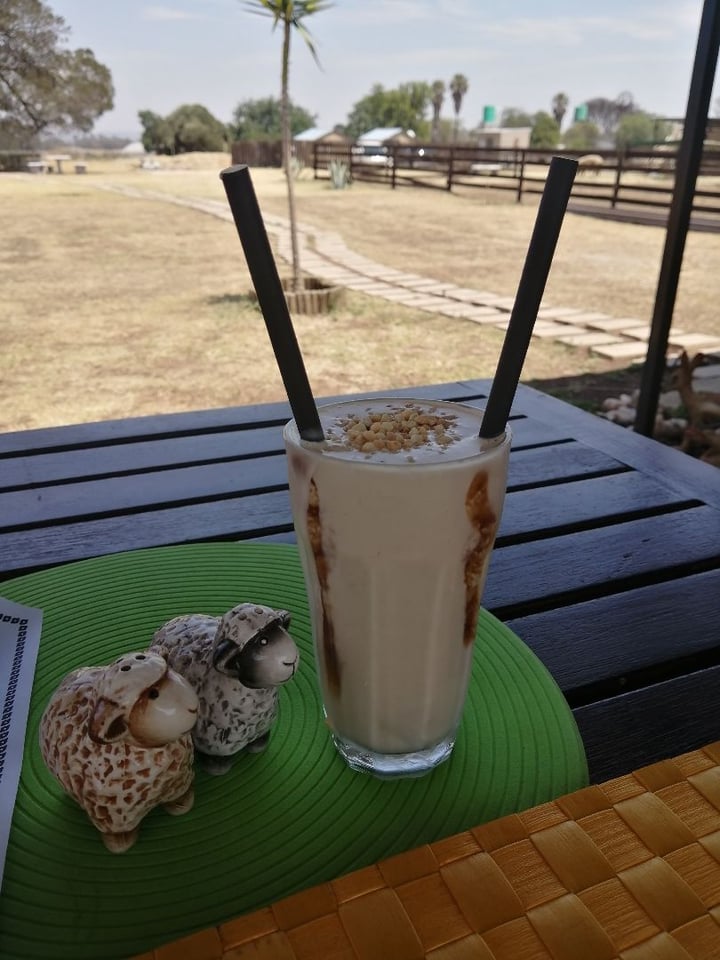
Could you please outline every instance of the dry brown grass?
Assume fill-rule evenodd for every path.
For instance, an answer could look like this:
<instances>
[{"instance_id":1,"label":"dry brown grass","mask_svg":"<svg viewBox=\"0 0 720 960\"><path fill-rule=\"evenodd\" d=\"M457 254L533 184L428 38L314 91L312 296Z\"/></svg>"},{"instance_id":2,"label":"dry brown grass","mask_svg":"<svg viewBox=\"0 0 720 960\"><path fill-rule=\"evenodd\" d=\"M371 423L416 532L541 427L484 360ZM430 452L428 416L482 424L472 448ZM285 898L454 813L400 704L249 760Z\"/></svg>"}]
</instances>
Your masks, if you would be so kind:
<instances>
[{"instance_id":1,"label":"dry brown grass","mask_svg":"<svg viewBox=\"0 0 720 960\"><path fill-rule=\"evenodd\" d=\"M192 210L147 200L133 200L94 188L104 182L128 183L163 192L224 199L218 172L228 162L225 156L168 158L160 171L140 171L136 161L91 162L86 177L2 175L0 187L4 226L0 240L2 371L0 378L0 431L99 419L283 399L284 393L261 317L247 298L250 282L234 228L226 222ZM357 184L342 192L304 176L298 182L299 213L303 222L340 232L350 247L388 265L506 295L514 293L535 214L535 206L510 203L508 197L467 196ZM443 318L353 294L330 317L296 319L313 389L318 395L492 375L502 334L466 321ZM567 217L545 299L552 303L647 319L650 314L663 238L662 230ZM710 265L717 261L720 239L714 235L690 234L675 322L687 330L720 332L720 281ZM608 368L582 351L534 341L524 369L527 380ZM284 184L279 171L258 170L252 175L264 211L286 214Z\"/></svg>"}]
</instances>

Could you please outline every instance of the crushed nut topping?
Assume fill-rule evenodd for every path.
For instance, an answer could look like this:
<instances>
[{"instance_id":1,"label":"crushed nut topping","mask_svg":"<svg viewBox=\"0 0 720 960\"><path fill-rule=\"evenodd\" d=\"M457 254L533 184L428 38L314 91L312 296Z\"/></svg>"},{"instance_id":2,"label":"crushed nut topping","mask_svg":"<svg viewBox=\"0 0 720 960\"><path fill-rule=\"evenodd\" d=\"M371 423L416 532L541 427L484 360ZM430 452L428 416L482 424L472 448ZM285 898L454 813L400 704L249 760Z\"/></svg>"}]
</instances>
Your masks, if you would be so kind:
<instances>
[{"instance_id":1,"label":"crushed nut topping","mask_svg":"<svg viewBox=\"0 0 720 960\"><path fill-rule=\"evenodd\" d=\"M412 450L432 444L442 450L459 438L454 428L457 417L451 414L439 414L427 412L413 405L407 405L400 408L379 412L369 412L364 415L355 414L335 420L341 436L335 427L328 429L328 440L332 444L370 454L377 452L399 452Z\"/></svg>"}]
</instances>

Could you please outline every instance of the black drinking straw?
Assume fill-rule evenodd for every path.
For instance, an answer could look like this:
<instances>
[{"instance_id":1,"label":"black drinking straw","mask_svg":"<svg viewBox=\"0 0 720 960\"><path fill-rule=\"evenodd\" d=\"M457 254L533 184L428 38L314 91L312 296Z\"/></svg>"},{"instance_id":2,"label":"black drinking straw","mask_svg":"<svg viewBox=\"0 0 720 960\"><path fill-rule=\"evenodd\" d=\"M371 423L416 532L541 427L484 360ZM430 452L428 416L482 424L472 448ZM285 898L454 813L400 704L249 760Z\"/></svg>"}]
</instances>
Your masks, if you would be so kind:
<instances>
[{"instance_id":1,"label":"black drinking straw","mask_svg":"<svg viewBox=\"0 0 720 960\"><path fill-rule=\"evenodd\" d=\"M534 228L496 371L480 429L480 436L487 439L498 437L504 433L539 309L577 168L577 160L556 156L551 161Z\"/></svg>"},{"instance_id":2,"label":"black drinking straw","mask_svg":"<svg viewBox=\"0 0 720 960\"><path fill-rule=\"evenodd\" d=\"M232 165L220 173L267 329L300 436L307 441L323 441L324 435L281 283L247 165Z\"/></svg>"}]
</instances>

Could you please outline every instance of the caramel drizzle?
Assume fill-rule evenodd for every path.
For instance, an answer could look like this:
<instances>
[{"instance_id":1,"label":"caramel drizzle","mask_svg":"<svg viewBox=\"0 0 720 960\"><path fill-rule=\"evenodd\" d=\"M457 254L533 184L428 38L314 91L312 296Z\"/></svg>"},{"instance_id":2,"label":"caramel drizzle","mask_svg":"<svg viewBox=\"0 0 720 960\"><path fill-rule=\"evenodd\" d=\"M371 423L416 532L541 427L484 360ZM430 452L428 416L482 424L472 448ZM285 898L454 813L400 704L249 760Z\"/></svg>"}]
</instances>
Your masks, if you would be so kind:
<instances>
[{"instance_id":1,"label":"caramel drizzle","mask_svg":"<svg viewBox=\"0 0 720 960\"><path fill-rule=\"evenodd\" d=\"M466 554L464 570L465 594L466 594L464 632L463 641L465 646L469 646L474 642L480 605L479 584L494 542L498 523L496 515L489 501L488 490L488 473L480 470L471 482L466 494L465 502L468 519L477 533L477 542Z\"/></svg>"},{"instance_id":2,"label":"caramel drizzle","mask_svg":"<svg viewBox=\"0 0 720 960\"><path fill-rule=\"evenodd\" d=\"M315 563L319 586L322 611L322 652L328 686L331 693L338 697L341 689L341 667L335 643L334 627L330 611L330 603L328 595L328 580L329 570L326 553L322 541L322 527L320 513L319 495L315 481L311 480L309 486L307 517L308 536Z\"/></svg>"}]
</instances>

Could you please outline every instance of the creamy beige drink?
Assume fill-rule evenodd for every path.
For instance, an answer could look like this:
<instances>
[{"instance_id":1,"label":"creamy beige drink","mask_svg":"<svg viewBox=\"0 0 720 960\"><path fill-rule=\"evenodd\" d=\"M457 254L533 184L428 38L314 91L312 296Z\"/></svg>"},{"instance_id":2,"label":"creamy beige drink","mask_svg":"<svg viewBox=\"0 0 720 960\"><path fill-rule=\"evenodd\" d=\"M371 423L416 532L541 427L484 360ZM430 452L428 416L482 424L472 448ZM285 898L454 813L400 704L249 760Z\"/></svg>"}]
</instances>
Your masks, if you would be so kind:
<instances>
[{"instance_id":1,"label":"creamy beige drink","mask_svg":"<svg viewBox=\"0 0 720 960\"><path fill-rule=\"evenodd\" d=\"M351 766L384 776L417 775L433 768L451 753L467 690L479 604L505 493L510 436L489 442L478 437L483 411L459 404L420 400L372 399L320 407L325 442L310 443L300 440L294 420L285 429L292 508L308 591L324 707L338 749Z\"/></svg>"}]
</instances>

